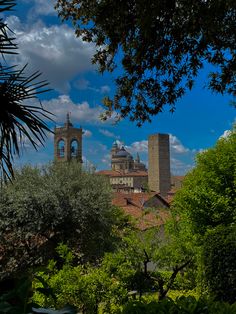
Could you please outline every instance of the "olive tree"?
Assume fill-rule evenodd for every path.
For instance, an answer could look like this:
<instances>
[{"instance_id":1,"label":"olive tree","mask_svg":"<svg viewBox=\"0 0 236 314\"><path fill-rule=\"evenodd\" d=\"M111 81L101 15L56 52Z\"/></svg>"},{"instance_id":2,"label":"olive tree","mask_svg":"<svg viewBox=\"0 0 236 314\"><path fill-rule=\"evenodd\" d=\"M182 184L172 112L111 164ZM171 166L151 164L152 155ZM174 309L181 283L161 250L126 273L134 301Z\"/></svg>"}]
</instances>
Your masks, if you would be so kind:
<instances>
[{"instance_id":1,"label":"olive tree","mask_svg":"<svg viewBox=\"0 0 236 314\"><path fill-rule=\"evenodd\" d=\"M34 168L27 166L16 172L14 181L4 185L0 192L0 224L1 272L10 272L15 270L27 268L28 266L42 263L50 257L55 247L62 242L66 244L74 250L81 261L89 260L93 262L105 252L111 250L117 236L115 226L119 223L120 211L115 207L111 205L111 190L106 178L85 172L81 169L80 164L76 163L61 163L49 165L42 168Z\"/></svg>"}]
</instances>

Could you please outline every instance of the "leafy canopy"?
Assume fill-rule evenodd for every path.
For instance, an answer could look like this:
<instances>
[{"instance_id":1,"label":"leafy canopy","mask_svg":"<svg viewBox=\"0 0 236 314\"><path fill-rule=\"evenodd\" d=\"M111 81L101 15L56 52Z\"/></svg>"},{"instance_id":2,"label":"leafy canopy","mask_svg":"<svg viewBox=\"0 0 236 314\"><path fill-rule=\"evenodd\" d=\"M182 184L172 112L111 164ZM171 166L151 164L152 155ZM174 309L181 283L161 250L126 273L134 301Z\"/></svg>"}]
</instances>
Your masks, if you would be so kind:
<instances>
[{"instance_id":1,"label":"leafy canopy","mask_svg":"<svg viewBox=\"0 0 236 314\"><path fill-rule=\"evenodd\" d=\"M105 118L114 110L120 112L121 117L129 116L131 120L137 121L138 125L151 120L151 116L158 114L166 104L174 111L176 101L191 89L199 72L207 63L211 64L207 86L213 92L222 93L226 92L234 97L236 93L235 77L236 61L235 55L236 45L235 31L236 25L236 2L232 0L125 0L118 1L106 0L57 0L56 8L62 20L71 20L74 24L76 35L81 36L84 41L95 43L96 51L93 56L93 62L98 64L101 72L108 71L112 72L119 65L115 80L117 88L113 100L106 98L104 102L107 109Z\"/></svg>"},{"instance_id":2,"label":"leafy canopy","mask_svg":"<svg viewBox=\"0 0 236 314\"><path fill-rule=\"evenodd\" d=\"M226 226L219 226L214 229L207 232L204 238L203 251L203 256L204 270L205 280L208 287L210 293L218 300L233 303L236 301L236 276L235 272L236 266L236 245L235 240L236 234L236 230L234 225L224 227Z\"/></svg>"},{"instance_id":3,"label":"leafy canopy","mask_svg":"<svg viewBox=\"0 0 236 314\"><path fill-rule=\"evenodd\" d=\"M192 227L194 232L198 234L204 234L207 229L211 229L221 225L228 225L235 223L236 215L236 128L225 138L221 138L213 148L199 154L196 161L196 167L186 177L183 188L177 193L174 203L174 207L178 212Z\"/></svg>"},{"instance_id":4,"label":"leafy canopy","mask_svg":"<svg viewBox=\"0 0 236 314\"><path fill-rule=\"evenodd\" d=\"M49 165L42 169L29 167L25 167L21 170L16 172L15 179L12 184L5 184L0 192L0 241L3 272L11 271L42 263L50 257L58 243L63 242L67 244L76 251L80 260L91 260L95 262L98 257L102 256L104 252L112 249L117 237L115 225L119 223L121 215L119 210L111 204L111 193L109 184L105 178L84 172L76 161L75 163L62 163Z\"/></svg>"}]
</instances>

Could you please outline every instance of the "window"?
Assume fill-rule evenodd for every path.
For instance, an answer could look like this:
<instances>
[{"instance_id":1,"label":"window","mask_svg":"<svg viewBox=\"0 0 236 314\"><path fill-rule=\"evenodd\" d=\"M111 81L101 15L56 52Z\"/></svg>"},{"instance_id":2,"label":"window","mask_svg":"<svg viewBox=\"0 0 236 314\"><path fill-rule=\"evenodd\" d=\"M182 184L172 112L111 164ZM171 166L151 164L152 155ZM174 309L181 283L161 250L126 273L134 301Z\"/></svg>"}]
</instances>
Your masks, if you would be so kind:
<instances>
[{"instance_id":1,"label":"window","mask_svg":"<svg viewBox=\"0 0 236 314\"><path fill-rule=\"evenodd\" d=\"M71 150L71 157L74 158L72 157L77 157L78 155L78 151L79 145L78 141L74 139L74 140L71 141L70 152Z\"/></svg>"},{"instance_id":2,"label":"window","mask_svg":"<svg viewBox=\"0 0 236 314\"><path fill-rule=\"evenodd\" d=\"M62 139L58 141L57 148L57 154L59 158L64 158L65 154L65 141Z\"/></svg>"}]
</instances>

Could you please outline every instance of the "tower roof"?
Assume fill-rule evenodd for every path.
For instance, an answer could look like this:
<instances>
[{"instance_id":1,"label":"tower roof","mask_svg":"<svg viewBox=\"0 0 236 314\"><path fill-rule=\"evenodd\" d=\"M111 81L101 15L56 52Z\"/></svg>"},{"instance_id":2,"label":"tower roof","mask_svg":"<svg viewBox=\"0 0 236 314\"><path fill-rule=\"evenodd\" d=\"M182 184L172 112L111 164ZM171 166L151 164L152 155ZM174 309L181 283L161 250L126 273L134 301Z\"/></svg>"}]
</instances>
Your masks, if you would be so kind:
<instances>
[{"instance_id":1,"label":"tower roof","mask_svg":"<svg viewBox=\"0 0 236 314\"><path fill-rule=\"evenodd\" d=\"M118 146L118 144L115 140L112 145L113 148L117 148Z\"/></svg>"},{"instance_id":2,"label":"tower roof","mask_svg":"<svg viewBox=\"0 0 236 314\"><path fill-rule=\"evenodd\" d=\"M70 120L69 113L68 111L66 117L66 122L64 123L64 127L69 128L69 127L73 127L73 125Z\"/></svg>"}]
</instances>

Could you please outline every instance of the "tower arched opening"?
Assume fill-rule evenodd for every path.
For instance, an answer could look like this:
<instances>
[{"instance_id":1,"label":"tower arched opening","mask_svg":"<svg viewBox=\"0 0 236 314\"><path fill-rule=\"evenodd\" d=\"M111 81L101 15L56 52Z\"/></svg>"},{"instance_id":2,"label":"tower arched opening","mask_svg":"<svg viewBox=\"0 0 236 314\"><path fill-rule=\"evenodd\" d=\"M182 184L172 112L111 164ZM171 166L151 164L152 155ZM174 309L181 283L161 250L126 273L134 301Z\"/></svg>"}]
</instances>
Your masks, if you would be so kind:
<instances>
[{"instance_id":1,"label":"tower arched opening","mask_svg":"<svg viewBox=\"0 0 236 314\"><path fill-rule=\"evenodd\" d=\"M60 139L57 144L57 156L60 158L64 158L65 156L65 141L62 139Z\"/></svg>"},{"instance_id":2,"label":"tower arched opening","mask_svg":"<svg viewBox=\"0 0 236 314\"><path fill-rule=\"evenodd\" d=\"M71 158L75 158L78 157L79 149L79 142L75 139L74 138L71 142L70 146L70 150Z\"/></svg>"}]
</instances>

